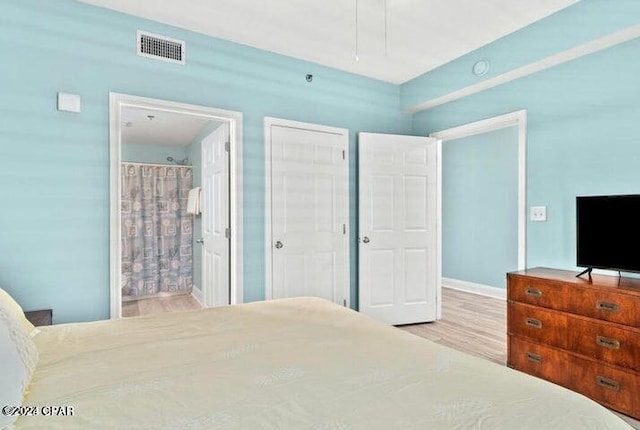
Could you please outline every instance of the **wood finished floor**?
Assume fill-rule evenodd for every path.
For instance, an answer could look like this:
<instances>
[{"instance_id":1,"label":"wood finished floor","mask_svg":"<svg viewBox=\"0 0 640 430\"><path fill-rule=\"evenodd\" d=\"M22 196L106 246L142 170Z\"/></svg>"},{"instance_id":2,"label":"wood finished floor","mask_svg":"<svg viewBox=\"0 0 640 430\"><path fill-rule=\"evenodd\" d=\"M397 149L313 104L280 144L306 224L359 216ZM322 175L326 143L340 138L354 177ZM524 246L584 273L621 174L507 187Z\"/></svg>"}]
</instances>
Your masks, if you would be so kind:
<instances>
[{"instance_id":1,"label":"wood finished floor","mask_svg":"<svg viewBox=\"0 0 640 430\"><path fill-rule=\"evenodd\" d=\"M435 342L474 355L482 357L500 364L506 365L506 301L445 288L443 288L442 309L442 319L432 323L408 325L399 328Z\"/></svg>"},{"instance_id":2,"label":"wood finished floor","mask_svg":"<svg viewBox=\"0 0 640 430\"><path fill-rule=\"evenodd\" d=\"M506 366L506 301L464 292L447 288L442 288L442 319L433 323L406 325L398 328L443 345L502 364ZM640 421L631 418L613 411L634 428L640 430Z\"/></svg>"},{"instance_id":3,"label":"wood finished floor","mask_svg":"<svg viewBox=\"0 0 640 430\"><path fill-rule=\"evenodd\" d=\"M201 308L201 305L189 294L172 296L144 299L141 300L122 302L122 313L123 317L130 317L168 312L192 310Z\"/></svg>"}]
</instances>

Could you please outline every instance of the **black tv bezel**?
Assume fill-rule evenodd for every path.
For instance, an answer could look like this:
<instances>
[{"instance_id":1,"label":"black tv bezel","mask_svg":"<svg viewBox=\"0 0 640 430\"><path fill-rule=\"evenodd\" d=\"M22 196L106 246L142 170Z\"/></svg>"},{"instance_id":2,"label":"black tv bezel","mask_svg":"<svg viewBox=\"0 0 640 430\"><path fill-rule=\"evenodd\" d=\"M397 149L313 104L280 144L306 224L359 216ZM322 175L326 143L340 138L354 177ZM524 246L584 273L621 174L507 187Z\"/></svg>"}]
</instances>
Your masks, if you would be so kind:
<instances>
[{"instance_id":1,"label":"black tv bezel","mask_svg":"<svg viewBox=\"0 0 640 430\"><path fill-rule=\"evenodd\" d=\"M614 271L632 273L640 273L640 268L633 270L634 269L611 267L607 266L589 265L580 264L578 260L579 242L579 237L578 233L579 225L578 200L581 199L599 199L603 200L607 199L630 198L636 198L640 201L640 194L623 194L617 195L598 195L576 196L576 207L575 205L576 213L576 266L581 268L592 269L610 270Z\"/></svg>"}]
</instances>

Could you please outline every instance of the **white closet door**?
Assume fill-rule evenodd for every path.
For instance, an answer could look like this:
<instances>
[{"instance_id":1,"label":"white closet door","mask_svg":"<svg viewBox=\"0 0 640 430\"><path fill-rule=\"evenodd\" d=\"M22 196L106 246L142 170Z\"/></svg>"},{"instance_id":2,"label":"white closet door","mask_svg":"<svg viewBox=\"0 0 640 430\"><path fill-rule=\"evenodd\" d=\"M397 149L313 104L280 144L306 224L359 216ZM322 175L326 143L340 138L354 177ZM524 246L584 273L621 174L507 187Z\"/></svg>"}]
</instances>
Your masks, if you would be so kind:
<instances>
[{"instance_id":1,"label":"white closet door","mask_svg":"<svg viewBox=\"0 0 640 430\"><path fill-rule=\"evenodd\" d=\"M267 137L270 141L271 168L271 236L268 240L271 254L271 294L267 293L267 297L278 298L305 296L321 297L340 304L346 304L349 288L348 225L348 162L347 158L348 132L343 129L328 129L310 124L294 123L290 126L279 124L267 124Z\"/></svg>"},{"instance_id":2,"label":"white closet door","mask_svg":"<svg viewBox=\"0 0 640 430\"><path fill-rule=\"evenodd\" d=\"M359 303L360 311L375 318L394 325L432 321L436 320L437 302L437 246L436 225L437 215L436 160L437 140L433 138L359 133Z\"/></svg>"},{"instance_id":3,"label":"white closet door","mask_svg":"<svg viewBox=\"0 0 640 430\"><path fill-rule=\"evenodd\" d=\"M228 234L229 222L229 155L226 149L226 144L229 140L229 125L225 123L219 127L202 141L201 154L202 182L201 200L202 208L202 232L203 246L202 267L203 293L206 306L217 306L229 304L230 270L229 250L230 244Z\"/></svg>"}]
</instances>

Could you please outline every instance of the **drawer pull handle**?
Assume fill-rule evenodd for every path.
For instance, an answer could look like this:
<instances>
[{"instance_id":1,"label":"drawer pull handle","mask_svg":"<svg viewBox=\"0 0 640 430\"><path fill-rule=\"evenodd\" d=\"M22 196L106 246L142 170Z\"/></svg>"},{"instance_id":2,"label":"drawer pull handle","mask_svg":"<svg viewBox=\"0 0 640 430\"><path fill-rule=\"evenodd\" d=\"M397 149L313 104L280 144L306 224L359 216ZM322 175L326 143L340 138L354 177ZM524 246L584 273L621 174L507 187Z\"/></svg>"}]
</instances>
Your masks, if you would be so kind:
<instances>
[{"instance_id":1,"label":"drawer pull handle","mask_svg":"<svg viewBox=\"0 0 640 430\"><path fill-rule=\"evenodd\" d=\"M615 303L606 302L602 301L597 301L596 304L596 309L611 312L618 312L619 310L619 305Z\"/></svg>"},{"instance_id":2,"label":"drawer pull handle","mask_svg":"<svg viewBox=\"0 0 640 430\"><path fill-rule=\"evenodd\" d=\"M620 384L619 382L609 378L602 376L597 376L596 379L597 384L602 387L618 392L620 391Z\"/></svg>"},{"instance_id":3,"label":"drawer pull handle","mask_svg":"<svg viewBox=\"0 0 640 430\"><path fill-rule=\"evenodd\" d=\"M538 329L542 329L542 322L536 319L532 318L526 318L525 322L527 326L529 326Z\"/></svg>"},{"instance_id":4,"label":"drawer pull handle","mask_svg":"<svg viewBox=\"0 0 640 430\"><path fill-rule=\"evenodd\" d=\"M596 337L596 343L600 346L610 349L619 349L620 347L620 343L618 340L610 338L604 337L599 335L597 336Z\"/></svg>"},{"instance_id":5,"label":"drawer pull handle","mask_svg":"<svg viewBox=\"0 0 640 430\"><path fill-rule=\"evenodd\" d=\"M529 287L527 287L525 291L526 294L530 296L537 297L542 297L543 294L541 290L535 288Z\"/></svg>"},{"instance_id":6,"label":"drawer pull handle","mask_svg":"<svg viewBox=\"0 0 640 430\"><path fill-rule=\"evenodd\" d=\"M526 355L526 357L528 360L537 364L541 364L542 362L542 357L539 355L531 352L527 352Z\"/></svg>"}]
</instances>

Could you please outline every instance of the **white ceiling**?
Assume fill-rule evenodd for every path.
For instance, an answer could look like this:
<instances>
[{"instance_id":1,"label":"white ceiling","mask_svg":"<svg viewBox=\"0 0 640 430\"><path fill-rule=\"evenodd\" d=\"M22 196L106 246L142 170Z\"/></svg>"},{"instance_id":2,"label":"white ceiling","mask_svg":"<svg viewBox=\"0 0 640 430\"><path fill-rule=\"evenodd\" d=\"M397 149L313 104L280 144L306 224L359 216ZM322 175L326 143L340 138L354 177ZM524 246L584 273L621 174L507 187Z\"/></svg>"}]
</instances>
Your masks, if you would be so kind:
<instances>
[{"instance_id":1,"label":"white ceiling","mask_svg":"<svg viewBox=\"0 0 640 430\"><path fill-rule=\"evenodd\" d=\"M224 39L393 83L402 83L444 64L577 2L578 0L268 0L79 0L88 3L105 7ZM358 5L358 47L359 61L355 60L356 18L356 1ZM387 51L385 55L385 1L387 6Z\"/></svg>"},{"instance_id":2,"label":"white ceiling","mask_svg":"<svg viewBox=\"0 0 640 430\"><path fill-rule=\"evenodd\" d=\"M185 147L191 143L205 127L215 121L206 118L185 114L129 107L125 107L122 111L122 144L148 144L171 147ZM148 115L154 116L151 120Z\"/></svg>"}]
</instances>

